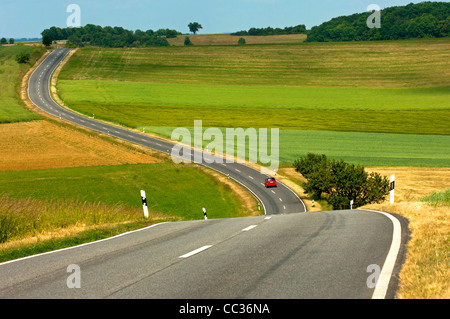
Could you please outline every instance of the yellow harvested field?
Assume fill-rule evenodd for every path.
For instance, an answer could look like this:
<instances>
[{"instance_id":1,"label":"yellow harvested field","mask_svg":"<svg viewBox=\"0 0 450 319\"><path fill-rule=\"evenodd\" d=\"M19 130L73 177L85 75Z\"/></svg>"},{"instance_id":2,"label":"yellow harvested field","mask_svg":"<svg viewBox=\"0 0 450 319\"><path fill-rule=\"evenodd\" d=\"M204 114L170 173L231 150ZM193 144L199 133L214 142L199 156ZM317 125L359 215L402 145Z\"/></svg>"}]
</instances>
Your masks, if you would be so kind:
<instances>
[{"instance_id":1,"label":"yellow harvested field","mask_svg":"<svg viewBox=\"0 0 450 319\"><path fill-rule=\"evenodd\" d=\"M400 274L400 284L396 298L405 299L450 299L450 265L449 261L450 249L450 206L432 206L419 200L425 196L435 192L439 192L450 188L450 168L422 168L408 167L376 168L372 167L366 170L375 171L388 177L395 173L395 203L391 206L388 200L381 204L372 204L361 208L374 209L398 214L408 219L411 238L408 244L406 260Z\"/></svg>"},{"instance_id":2,"label":"yellow harvested field","mask_svg":"<svg viewBox=\"0 0 450 319\"><path fill-rule=\"evenodd\" d=\"M0 171L15 170L47 169L86 166L131 164L160 162L160 157L150 151L127 147L126 145L86 133L80 130L75 129L46 120L22 123L4 124L0 125Z\"/></svg>"},{"instance_id":3,"label":"yellow harvested field","mask_svg":"<svg viewBox=\"0 0 450 319\"><path fill-rule=\"evenodd\" d=\"M415 202L420 201L421 198L432 193L442 191L450 188L450 168L446 167L442 168L410 167L366 167L366 171L373 171L385 176L390 177L390 175L395 174L395 203L408 202ZM389 202L388 198L386 202Z\"/></svg>"},{"instance_id":4,"label":"yellow harvested field","mask_svg":"<svg viewBox=\"0 0 450 319\"><path fill-rule=\"evenodd\" d=\"M307 36L303 34L280 35L262 36L235 36L228 34L212 34L210 35L188 35L191 41L195 45L229 45L236 44L237 46L239 38L243 38L246 40L246 44L255 44L278 43L301 43L305 41ZM186 35L182 35L175 38L169 38L168 40L170 45L184 45L184 42Z\"/></svg>"}]
</instances>

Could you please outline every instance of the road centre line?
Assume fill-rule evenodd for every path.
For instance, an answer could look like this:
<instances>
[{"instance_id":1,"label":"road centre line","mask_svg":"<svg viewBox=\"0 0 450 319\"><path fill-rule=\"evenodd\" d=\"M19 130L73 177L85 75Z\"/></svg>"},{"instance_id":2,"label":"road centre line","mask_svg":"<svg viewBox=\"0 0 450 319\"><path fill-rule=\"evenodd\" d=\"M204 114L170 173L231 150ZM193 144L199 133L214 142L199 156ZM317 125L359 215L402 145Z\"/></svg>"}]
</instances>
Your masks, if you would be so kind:
<instances>
[{"instance_id":1,"label":"road centre line","mask_svg":"<svg viewBox=\"0 0 450 319\"><path fill-rule=\"evenodd\" d=\"M242 231L248 231L258 226L256 225L252 225L246 228L242 229Z\"/></svg>"},{"instance_id":2,"label":"road centre line","mask_svg":"<svg viewBox=\"0 0 450 319\"><path fill-rule=\"evenodd\" d=\"M181 256L178 258L187 258L198 253L207 249L213 246L211 245L207 245L205 246L204 246L188 253Z\"/></svg>"}]
</instances>

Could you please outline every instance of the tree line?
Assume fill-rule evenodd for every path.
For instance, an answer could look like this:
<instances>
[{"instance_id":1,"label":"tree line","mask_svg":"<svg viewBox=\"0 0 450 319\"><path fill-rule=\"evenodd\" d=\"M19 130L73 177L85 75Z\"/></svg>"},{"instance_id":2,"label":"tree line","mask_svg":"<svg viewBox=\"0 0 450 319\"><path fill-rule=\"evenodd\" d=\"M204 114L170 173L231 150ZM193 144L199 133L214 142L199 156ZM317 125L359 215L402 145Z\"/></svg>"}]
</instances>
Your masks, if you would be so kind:
<instances>
[{"instance_id":1,"label":"tree line","mask_svg":"<svg viewBox=\"0 0 450 319\"><path fill-rule=\"evenodd\" d=\"M374 172L370 173L366 172L363 166L346 163L342 160L330 160L323 154L308 153L307 155L294 161L293 166L297 172L301 173L307 180L303 185L304 189L308 193L315 199L325 198L335 209L346 209L350 208L350 201L353 201L353 207L356 208L372 203L381 203L389 193L390 189L390 185L389 181L386 177Z\"/></svg>"},{"instance_id":2,"label":"tree line","mask_svg":"<svg viewBox=\"0 0 450 319\"><path fill-rule=\"evenodd\" d=\"M77 28L60 28L54 26L41 32L43 39L50 39L51 41L66 40L74 45L79 46L90 45L104 47L135 47L158 46L170 46L166 38L173 38L181 34L181 33L175 30L167 29L160 29L156 31L150 30L145 31L139 30L133 31L125 29L121 27L112 27L108 26L104 27L89 24L85 26Z\"/></svg>"},{"instance_id":3,"label":"tree line","mask_svg":"<svg viewBox=\"0 0 450 319\"><path fill-rule=\"evenodd\" d=\"M246 31L245 30L236 32L235 33L231 33L231 35L242 36L255 36L276 35L299 34L304 34L308 31L307 30L305 25L297 25L297 26L281 28L273 28L269 26L270 27L264 28L255 28L253 27Z\"/></svg>"},{"instance_id":4,"label":"tree line","mask_svg":"<svg viewBox=\"0 0 450 319\"><path fill-rule=\"evenodd\" d=\"M381 27L370 29L367 25L367 20L372 13L369 12L338 17L313 28L308 32L307 42L355 41L380 40L390 40L435 37L443 37L450 36L450 3L446 2L424 2L416 4L411 4L403 6L390 7L380 11L381 21Z\"/></svg>"}]
</instances>

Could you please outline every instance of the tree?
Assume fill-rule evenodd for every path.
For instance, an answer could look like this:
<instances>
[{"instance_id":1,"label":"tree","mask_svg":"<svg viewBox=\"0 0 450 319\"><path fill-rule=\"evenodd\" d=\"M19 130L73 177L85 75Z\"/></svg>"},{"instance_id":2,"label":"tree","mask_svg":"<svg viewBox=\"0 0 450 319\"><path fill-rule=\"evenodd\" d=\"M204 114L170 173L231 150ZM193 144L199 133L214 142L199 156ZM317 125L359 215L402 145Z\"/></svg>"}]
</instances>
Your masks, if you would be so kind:
<instances>
[{"instance_id":1,"label":"tree","mask_svg":"<svg viewBox=\"0 0 450 319\"><path fill-rule=\"evenodd\" d=\"M174 30L162 29L155 32L152 30L145 31L139 30L134 31L126 30L121 27L112 27L108 26L104 27L89 24L84 27L74 28L66 28L62 29L54 27L45 30L41 33L43 38L47 36L53 40L68 40L71 44L68 45L81 47L87 44L94 46L107 47L131 47L154 46L170 46L166 38L175 35L182 34Z\"/></svg>"},{"instance_id":2,"label":"tree","mask_svg":"<svg viewBox=\"0 0 450 319\"><path fill-rule=\"evenodd\" d=\"M2 39L1 37L0 44L2 45L7 44L7 39L3 37Z\"/></svg>"},{"instance_id":3,"label":"tree","mask_svg":"<svg viewBox=\"0 0 450 319\"><path fill-rule=\"evenodd\" d=\"M9 44L14 44L15 43L15 39L14 38L10 38L9 40Z\"/></svg>"},{"instance_id":4,"label":"tree","mask_svg":"<svg viewBox=\"0 0 450 319\"><path fill-rule=\"evenodd\" d=\"M246 42L245 38L239 38L238 43L240 45L245 45L246 43Z\"/></svg>"},{"instance_id":5,"label":"tree","mask_svg":"<svg viewBox=\"0 0 450 319\"><path fill-rule=\"evenodd\" d=\"M448 35L448 23L447 21L450 16L450 3L446 2L428 2L386 8L381 11L382 23L382 28L369 28L367 24L367 19L371 13L367 12L334 18L315 27L310 30L306 42L346 41L389 40L430 37L444 37Z\"/></svg>"},{"instance_id":6,"label":"tree","mask_svg":"<svg viewBox=\"0 0 450 319\"><path fill-rule=\"evenodd\" d=\"M301 173L307 180L303 185L306 192L310 194L316 199L320 199L324 193L328 201L335 209L344 209L349 208L351 199L354 207L360 207L370 203L380 203L389 193L389 181L386 177L373 172L369 174L365 170L363 166L351 164L345 162L341 160L328 160L325 155L320 155L309 153L304 157L296 160L293 165L297 172Z\"/></svg>"},{"instance_id":7,"label":"tree","mask_svg":"<svg viewBox=\"0 0 450 319\"><path fill-rule=\"evenodd\" d=\"M49 35L45 34L43 37L42 43L47 47L49 47L52 43L52 39Z\"/></svg>"},{"instance_id":8,"label":"tree","mask_svg":"<svg viewBox=\"0 0 450 319\"><path fill-rule=\"evenodd\" d=\"M188 24L189 30L194 33L195 36L196 34L199 30L203 28L202 25L197 22L192 22Z\"/></svg>"},{"instance_id":9,"label":"tree","mask_svg":"<svg viewBox=\"0 0 450 319\"><path fill-rule=\"evenodd\" d=\"M188 46L193 45L193 44L190 39L190 38L186 36L185 38L184 45Z\"/></svg>"}]
</instances>

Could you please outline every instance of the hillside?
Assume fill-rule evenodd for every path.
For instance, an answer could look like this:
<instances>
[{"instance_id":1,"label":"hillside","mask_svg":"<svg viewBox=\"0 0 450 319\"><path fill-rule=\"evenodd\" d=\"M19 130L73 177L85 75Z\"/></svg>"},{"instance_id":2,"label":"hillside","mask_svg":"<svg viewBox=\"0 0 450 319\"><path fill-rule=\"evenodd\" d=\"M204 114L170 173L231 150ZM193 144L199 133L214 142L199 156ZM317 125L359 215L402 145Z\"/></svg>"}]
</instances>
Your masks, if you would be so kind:
<instances>
[{"instance_id":1,"label":"hillside","mask_svg":"<svg viewBox=\"0 0 450 319\"><path fill-rule=\"evenodd\" d=\"M307 42L355 41L374 40L389 40L419 38L438 37L445 37L450 35L450 3L446 2L424 2L417 4L410 4L406 6L401 6L391 7L381 10L381 28L368 28L367 24L367 20L372 13L368 12L333 18L329 21L325 22L318 26L312 28L308 34Z\"/></svg>"}]
</instances>

